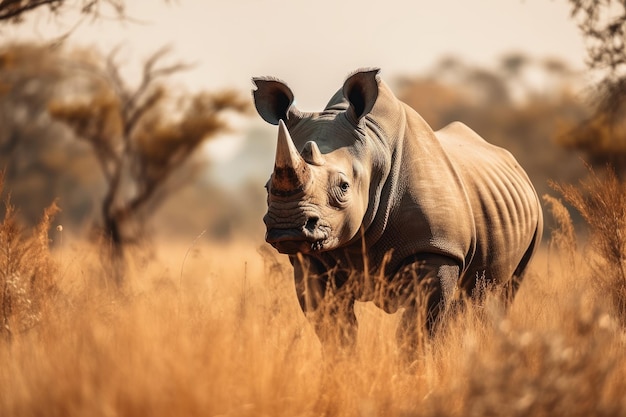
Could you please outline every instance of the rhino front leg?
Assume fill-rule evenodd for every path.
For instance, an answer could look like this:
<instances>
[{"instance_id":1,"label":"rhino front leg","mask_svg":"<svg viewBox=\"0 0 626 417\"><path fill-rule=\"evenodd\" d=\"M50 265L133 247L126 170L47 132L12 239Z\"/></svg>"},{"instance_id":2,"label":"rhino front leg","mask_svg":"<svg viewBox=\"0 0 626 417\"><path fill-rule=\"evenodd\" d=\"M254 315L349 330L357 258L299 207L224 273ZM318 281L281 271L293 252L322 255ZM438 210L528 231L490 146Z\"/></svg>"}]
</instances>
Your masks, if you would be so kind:
<instances>
[{"instance_id":1,"label":"rhino front leg","mask_svg":"<svg viewBox=\"0 0 626 417\"><path fill-rule=\"evenodd\" d=\"M392 283L398 293L401 305L405 310L403 314L396 333L399 347L406 360L410 362L414 359L420 345L435 334L441 315L450 305L453 299L456 285L459 278L460 270L459 266L453 259L437 255L428 255L419 257L405 265L394 277Z\"/></svg>"},{"instance_id":2,"label":"rhino front leg","mask_svg":"<svg viewBox=\"0 0 626 417\"><path fill-rule=\"evenodd\" d=\"M341 352L348 353L352 351L356 345L357 331L357 320L354 311L354 296L344 286L347 278L338 273L325 272L321 265L317 265L315 261L300 258L293 261L296 292L301 308L312 325L323 346L325 353L333 354Z\"/></svg>"}]
</instances>

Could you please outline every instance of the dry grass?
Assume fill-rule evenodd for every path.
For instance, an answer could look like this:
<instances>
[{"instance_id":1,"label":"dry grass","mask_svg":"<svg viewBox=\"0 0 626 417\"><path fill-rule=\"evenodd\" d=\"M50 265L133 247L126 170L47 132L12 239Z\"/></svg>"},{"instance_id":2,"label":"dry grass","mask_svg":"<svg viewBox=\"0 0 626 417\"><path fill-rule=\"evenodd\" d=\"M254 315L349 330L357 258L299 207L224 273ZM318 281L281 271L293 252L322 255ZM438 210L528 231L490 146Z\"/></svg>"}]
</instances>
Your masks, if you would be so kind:
<instances>
[{"instance_id":1,"label":"dry grass","mask_svg":"<svg viewBox=\"0 0 626 417\"><path fill-rule=\"evenodd\" d=\"M589 276L591 283L602 298L608 297L617 317L622 320L622 324L626 325L626 184L620 181L613 170L609 168L605 169L601 174L593 171L589 166L589 177L576 186L569 184L552 184L554 188L578 211L589 226L589 244L585 253L591 270Z\"/></svg>"},{"instance_id":2,"label":"dry grass","mask_svg":"<svg viewBox=\"0 0 626 417\"><path fill-rule=\"evenodd\" d=\"M356 305L360 326L357 351L337 362L324 361L319 343L297 305L289 267L271 251L242 243L232 246L163 244L154 258L134 257L130 284L123 294L114 294L97 284L103 280L96 249L84 243L63 243L62 252L39 252L28 259L31 267L55 261L56 268L41 269L36 278L53 283L55 289L39 307L36 323L0 341L0 416L484 416L626 415L626 339L621 311L605 301L617 296L614 288L596 286L592 278L600 273L609 276L614 267L609 261L589 263L589 259L602 259L604 252L576 248L574 236L567 228L569 220L557 199L550 200L561 223L556 247L540 252L510 309L505 310L497 297L487 294L485 300L452 320L425 348L410 368L403 365L394 339L398 316L388 316L367 303ZM0 234L6 231L6 219Z\"/></svg>"},{"instance_id":3,"label":"dry grass","mask_svg":"<svg viewBox=\"0 0 626 417\"><path fill-rule=\"evenodd\" d=\"M54 281L55 265L49 254L48 247L48 231L51 222L58 209L54 203L45 210L42 218L37 228L28 234L17 220L16 208L11 204L9 194L4 201L4 217L0 225L0 339L10 342L16 332L23 332L37 325L45 305L49 300L55 288ZM0 196L3 190L4 178L0 173Z\"/></svg>"}]
</instances>

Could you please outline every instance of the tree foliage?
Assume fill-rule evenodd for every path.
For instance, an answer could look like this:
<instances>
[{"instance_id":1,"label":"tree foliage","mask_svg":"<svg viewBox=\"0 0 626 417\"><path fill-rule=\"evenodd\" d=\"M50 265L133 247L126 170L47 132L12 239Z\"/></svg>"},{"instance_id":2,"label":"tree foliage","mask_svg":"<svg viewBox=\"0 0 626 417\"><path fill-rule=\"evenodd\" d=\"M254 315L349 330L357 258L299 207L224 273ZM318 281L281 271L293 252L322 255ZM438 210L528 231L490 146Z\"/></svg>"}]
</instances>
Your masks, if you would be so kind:
<instances>
[{"instance_id":1,"label":"tree foliage","mask_svg":"<svg viewBox=\"0 0 626 417\"><path fill-rule=\"evenodd\" d=\"M576 19L587 44L588 64L591 68L604 71L607 79L621 78L626 68L626 52L624 43L626 38L626 2L622 0L569 0L572 8L571 16Z\"/></svg>"},{"instance_id":2,"label":"tree foliage","mask_svg":"<svg viewBox=\"0 0 626 417\"><path fill-rule=\"evenodd\" d=\"M626 14L626 2L622 0L570 0L572 16L577 22L587 45L587 65L595 73L598 80L591 93L591 102L594 110L585 121L562 137L560 141L565 146L583 150L588 156L591 163L603 166L607 163L614 166L619 176L626 176Z\"/></svg>"}]
</instances>

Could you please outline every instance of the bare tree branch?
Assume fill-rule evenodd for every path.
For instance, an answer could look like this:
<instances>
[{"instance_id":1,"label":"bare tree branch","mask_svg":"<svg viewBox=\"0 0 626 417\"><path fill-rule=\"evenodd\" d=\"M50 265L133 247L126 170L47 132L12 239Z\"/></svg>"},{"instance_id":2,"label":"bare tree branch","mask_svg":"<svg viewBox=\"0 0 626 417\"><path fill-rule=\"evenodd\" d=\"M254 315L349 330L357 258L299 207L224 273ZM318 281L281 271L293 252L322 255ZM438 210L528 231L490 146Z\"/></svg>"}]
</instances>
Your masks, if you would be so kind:
<instances>
[{"instance_id":1,"label":"bare tree branch","mask_svg":"<svg viewBox=\"0 0 626 417\"><path fill-rule=\"evenodd\" d=\"M128 92L125 83L120 74L119 69L119 65L115 62L115 58L119 52L122 48L122 45L117 45L108 55L106 61L106 75L110 78L112 87L114 88L116 92L123 102L127 102L128 98L127 96Z\"/></svg>"},{"instance_id":2,"label":"bare tree branch","mask_svg":"<svg viewBox=\"0 0 626 417\"><path fill-rule=\"evenodd\" d=\"M124 105L124 114L129 118L134 118L132 109L137 107L137 103L141 97L145 94L149 88L153 86L157 79L166 77L178 72L191 68L191 64L179 63L167 67L155 68L158 62L171 51L171 47L167 46L160 49L148 58L143 67L142 79L138 88L132 93L120 82L120 88L126 90Z\"/></svg>"},{"instance_id":3,"label":"bare tree branch","mask_svg":"<svg viewBox=\"0 0 626 417\"><path fill-rule=\"evenodd\" d=\"M125 19L125 4L124 0L0 0L0 21L5 21L20 22L23 17L31 12L44 6L48 6L51 14L58 14L63 9L70 7L77 8L80 13L85 16L90 16L94 19L99 19L104 18L101 6L103 4L113 12L116 19Z\"/></svg>"},{"instance_id":4,"label":"bare tree branch","mask_svg":"<svg viewBox=\"0 0 626 417\"><path fill-rule=\"evenodd\" d=\"M156 88L142 103L138 105L134 108L130 110L126 116L126 122L124 125L124 134L127 138L131 135L138 121L148 112L153 109L164 96L164 90L160 88Z\"/></svg>"},{"instance_id":5,"label":"bare tree branch","mask_svg":"<svg viewBox=\"0 0 626 417\"><path fill-rule=\"evenodd\" d=\"M0 0L0 21L17 19L25 13L43 6L48 5L52 7L58 7L66 0Z\"/></svg>"}]
</instances>

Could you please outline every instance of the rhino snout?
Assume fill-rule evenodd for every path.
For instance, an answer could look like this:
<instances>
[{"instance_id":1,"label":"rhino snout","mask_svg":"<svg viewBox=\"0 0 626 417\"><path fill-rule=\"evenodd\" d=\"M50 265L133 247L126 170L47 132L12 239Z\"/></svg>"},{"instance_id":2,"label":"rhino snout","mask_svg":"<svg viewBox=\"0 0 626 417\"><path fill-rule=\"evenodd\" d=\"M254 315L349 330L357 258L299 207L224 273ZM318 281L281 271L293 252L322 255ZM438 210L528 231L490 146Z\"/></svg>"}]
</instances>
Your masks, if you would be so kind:
<instances>
[{"instance_id":1,"label":"rhino snout","mask_svg":"<svg viewBox=\"0 0 626 417\"><path fill-rule=\"evenodd\" d=\"M319 217L313 216L311 217L309 217L306 222L304 227L307 231L312 232L314 232L317 227L318 221L319 221Z\"/></svg>"},{"instance_id":2,"label":"rhino snout","mask_svg":"<svg viewBox=\"0 0 626 417\"><path fill-rule=\"evenodd\" d=\"M296 225L278 224L273 222L271 216L267 215L264 218L267 228L266 237L266 241L276 248L279 252L291 254L298 252L302 252L306 253L323 249L323 242L328 236L328 228L322 225L318 216L310 216L300 222Z\"/></svg>"}]
</instances>

